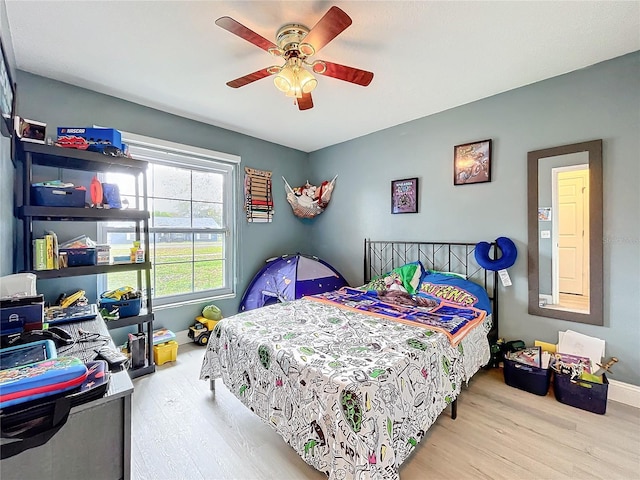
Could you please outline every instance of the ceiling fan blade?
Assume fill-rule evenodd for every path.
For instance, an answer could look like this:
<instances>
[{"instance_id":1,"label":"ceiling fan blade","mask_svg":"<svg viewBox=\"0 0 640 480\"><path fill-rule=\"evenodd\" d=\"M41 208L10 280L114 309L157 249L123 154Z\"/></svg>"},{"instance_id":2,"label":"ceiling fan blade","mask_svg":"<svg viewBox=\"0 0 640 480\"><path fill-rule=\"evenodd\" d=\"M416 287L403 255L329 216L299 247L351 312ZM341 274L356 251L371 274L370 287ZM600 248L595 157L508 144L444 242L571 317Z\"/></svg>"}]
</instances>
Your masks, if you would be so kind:
<instances>
[{"instance_id":1,"label":"ceiling fan blade","mask_svg":"<svg viewBox=\"0 0 640 480\"><path fill-rule=\"evenodd\" d=\"M314 73L320 74L338 79L363 86L368 86L372 80L374 75L372 72L362 70L351 67L325 61L322 61L315 64L313 69ZM326 70L322 71L321 70L323 66L326 66Z\"/></svg>"},{"instance_id":2,"label":"ceiling fan blade","mask_svg":"<svg viewBox=\"0 0 640 480\"><path fill-rule=\"evenodd\" d=\"M303 93L301 98L297 98L297 102L299 110L307 110L313 108L313 102L312 98L311 93Z\"/></svg>"},{"instance_id":3,"label":"ceiling fan blade","mask_svg":"<svg viewBox=\"0 0 640 480\"><path fill-rule=\"evenodd\" d=\"M271 75L267 68L265 68L236 79L228 82L227 83L228 86L234 88L238 88L246 85Z\"/></svg>"},{"instance_id":4,"label":"ceiling fan blade","mask_svg":"<svg viewBox=\"0 0 640 480\"><path fill-rule=\"evenodd\" d=\"M303 39L303 43L311 45L316 53L352 24L352 20L346 13L336 6L332 6L329 10L316 24Z\"/></svg>"},{"instance_id":5,"label":"ceiling fan blade","mask_svg":"<svg viewBox=\"0 0 640 480\"><path fill-rule=\"evenodd\" d=\"M269 52L269 49L273 49L277 50L278 48L275 44L256 33L228 16L217 18L215 22L218 26L240 37L266 51Z\"/></svg>"}]
</instances>

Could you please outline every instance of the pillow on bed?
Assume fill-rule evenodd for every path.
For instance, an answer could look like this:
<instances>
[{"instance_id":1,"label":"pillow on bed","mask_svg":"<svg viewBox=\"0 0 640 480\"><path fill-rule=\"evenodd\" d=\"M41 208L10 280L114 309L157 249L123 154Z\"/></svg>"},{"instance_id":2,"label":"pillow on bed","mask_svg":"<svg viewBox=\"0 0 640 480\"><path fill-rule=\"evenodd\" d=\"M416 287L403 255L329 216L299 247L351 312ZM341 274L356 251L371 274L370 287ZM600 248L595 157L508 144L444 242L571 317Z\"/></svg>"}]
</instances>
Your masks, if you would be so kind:
<instances>
[{"instance_id":1,"label":"pillow on bed","mask_svg":"<svg viewBox=\"0 0 640 480\"><path fill-rule=\"evenodd\" d=\"M427 274L439 274L457 277L463 279L467 279L466 275L454 272L433 270L429 269L428 271L427 269Z\"/></svg>"},{"instance_id":2,"label":"pillow on bed","mask_svg":"<svg viewBox=\"0 0 640 480\"><path fill-rule=\"evenodd\" d=\"M421 262L417 261L403 265L394 269L390 272L381 276L375 278L371 281L360 288L362 290L373 290L377 291L398 290L412 294L416 293L420 284L421 280L425 273L425 270Z\"/></svg>"},{"instance_id":3,"label":"pillow on bed","mask_svg":"<svg viewBox=\"0 0 640 480\"><path fill-rule=\"evenodd\" d=\"M471 281L454 276L440 273L427 273L422 279L418 292L419 295L423 295L431 298L444 300L448 302L458 304L464 306L473 307L485 310L487 314L491 314L491 303L488 295L485 289L479 285Z\"/></svg>"}]
</instances>

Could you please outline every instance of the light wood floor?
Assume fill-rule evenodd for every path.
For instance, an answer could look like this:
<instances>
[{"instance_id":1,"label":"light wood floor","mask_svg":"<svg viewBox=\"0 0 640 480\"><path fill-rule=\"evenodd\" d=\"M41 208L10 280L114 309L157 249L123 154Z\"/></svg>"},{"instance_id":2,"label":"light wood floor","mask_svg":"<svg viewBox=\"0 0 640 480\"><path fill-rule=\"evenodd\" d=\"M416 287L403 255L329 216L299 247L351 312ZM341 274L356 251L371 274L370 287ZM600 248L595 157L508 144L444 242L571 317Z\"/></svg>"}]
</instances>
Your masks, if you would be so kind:
<instances>
[{"instance_id":1,"label":"light wood floor","mask_svg":"<svg viewBox=\"0 0 640 480\"><path fill-rule=\"evenodd\" d=\"M567 310L576 312L589 313L589 303L590 297L581 295L574 295L570 294L560 293L559 296L559 302L557 305L551 304L545 305L545 308L560 310Z\"/></svg>"},{"instance_id":2,"label":"light wood floor","mask_svg":"<svg viewBox=\"0 0 640 480\"><path fill-rule=\"evenodd\" d=\"M640 479L640 409L609 401L606 414L602 416L559 403L551 394L541 397L505 385L499 369L478 372L459 398L458 418L454 421L444 412L399 472L402 480L449 479L537 479ZM218 479L223 480L323 480L327 477L306 464L282 438L247 409L217 380L215 399L208 388L208 382L198 380L204 348L194 345L180 345L177 361L158 367L157 373L134 380L132 432L132 476L134 480Z\"/></svg>"}]
</instances>

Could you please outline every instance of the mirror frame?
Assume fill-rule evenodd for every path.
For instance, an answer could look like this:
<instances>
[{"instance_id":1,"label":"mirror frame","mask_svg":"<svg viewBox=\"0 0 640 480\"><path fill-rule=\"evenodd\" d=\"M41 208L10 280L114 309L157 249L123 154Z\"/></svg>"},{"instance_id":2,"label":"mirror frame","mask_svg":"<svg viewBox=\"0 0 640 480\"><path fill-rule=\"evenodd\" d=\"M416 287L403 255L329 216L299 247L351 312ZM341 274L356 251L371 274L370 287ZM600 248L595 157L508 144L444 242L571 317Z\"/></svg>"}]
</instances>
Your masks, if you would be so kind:
<instances>
[{"instance_id":1,"label":"mirror frame","mask_svg":"<svg viewBox=\"0 0 640 480\"><path fill-rule=\"evenodd\" d=\"M602 156L603 144L601 139L544 149L528 152L528 267L528 314L596 325L604 326L603 291L603 161ZM538 161L543 158L587 151L589 156L589 223L590 235L589 242L590 294L589 313L583 313L545 308L539 305L539 251L538 228Z\"/></svg>"}]
</instances>

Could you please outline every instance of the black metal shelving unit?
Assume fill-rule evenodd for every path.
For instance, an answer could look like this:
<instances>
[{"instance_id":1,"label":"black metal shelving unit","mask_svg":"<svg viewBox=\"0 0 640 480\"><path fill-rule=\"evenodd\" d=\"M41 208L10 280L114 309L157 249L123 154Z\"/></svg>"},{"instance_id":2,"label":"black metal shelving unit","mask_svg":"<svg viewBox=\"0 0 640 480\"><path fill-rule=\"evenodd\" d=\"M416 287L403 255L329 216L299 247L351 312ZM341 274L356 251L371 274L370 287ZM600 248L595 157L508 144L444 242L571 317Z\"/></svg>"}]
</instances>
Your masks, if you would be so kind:
<instances>
[{"instance_id":1,"label":"black metal shelving unit","mask_svg":"<svg viewBox=\"0 0 640 480\"><path fill-rule=\"evenodd\" d=\"M144 333L146 337L146 366L128 371L132 379L155 371L153 356L153 321L151 289L151 264L149 260L149 214L147 202L147 189L145 172L147 167L147 162L125 157L114 157L92 152L39 144L18 142L14 150L18 161L22 163L23 202L16 210L16 216L23 220L24 250L24 265L26 269L33 265L32 260L33 221L68 221L83 222L128 221L135 223L136 239L144 243L145 251L145 263L81 266L71 267L55 270L25 270L35 274L38 279L51 279L93 275L125 271L136 271L145 276L146 296L146 304L140 315L106 322L108 330L137 325L139 333ZM113 172L130 174L141 178L142 191L136 191L136 198L142 202L127 210L112 209L35 206L31 204L32 169L34 165L38 165L91 172Z\"/></svg>"}]
</instances>

